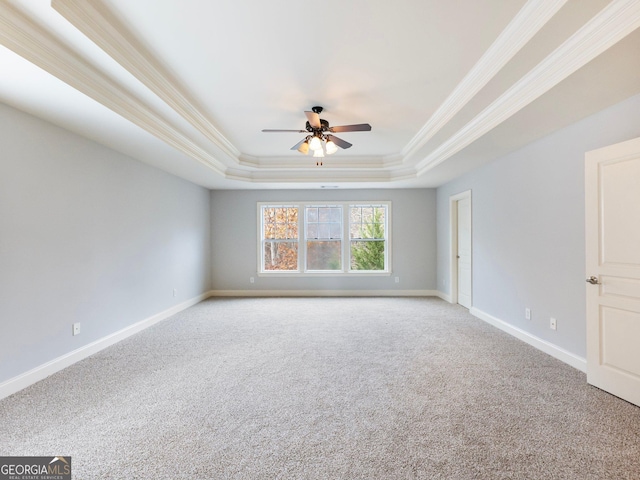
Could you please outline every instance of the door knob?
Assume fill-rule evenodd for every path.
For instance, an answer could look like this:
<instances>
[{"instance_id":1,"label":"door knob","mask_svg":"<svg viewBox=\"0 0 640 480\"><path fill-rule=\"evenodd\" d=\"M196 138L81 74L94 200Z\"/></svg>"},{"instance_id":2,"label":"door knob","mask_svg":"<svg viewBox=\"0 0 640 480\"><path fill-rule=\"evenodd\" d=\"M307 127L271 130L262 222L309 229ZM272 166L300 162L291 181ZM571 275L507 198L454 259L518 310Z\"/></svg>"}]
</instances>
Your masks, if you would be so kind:
<instances>
[{"instance_id":1,"label":"door knob","mask_svg":"<svg viewBox=\"0 0 640 480\"><path fill-rule=\"evenodd\" d=\"M586 279L586 282L594 285L599 284L598 278L595 276L591 276L590 278Z\"/></svg>"}]
</instances>

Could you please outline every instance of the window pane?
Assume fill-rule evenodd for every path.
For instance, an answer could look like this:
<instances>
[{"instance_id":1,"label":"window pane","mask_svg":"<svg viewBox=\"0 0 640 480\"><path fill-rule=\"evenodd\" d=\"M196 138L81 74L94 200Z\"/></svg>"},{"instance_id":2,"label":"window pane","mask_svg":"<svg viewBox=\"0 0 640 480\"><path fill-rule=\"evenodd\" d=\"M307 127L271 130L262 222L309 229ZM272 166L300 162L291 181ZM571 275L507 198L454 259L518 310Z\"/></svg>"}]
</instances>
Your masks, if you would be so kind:
<instances>
[{"instance_id":1,"label":"window pane","mask_svg":"<svg viewBox=\"0 0 640 480\"><path fill-rule=\"evenodd\" d=\"M329 240L342 240L342 206L321 206L319 207L307 207L305 210L307 214L306 220L306 231L307 239Z\"/></svg>"},{"instance_id":2,"label":"window pane","mask_svg":"<svg viewBox=\"0 0 640 480\"><path fill-rule=\"evenodd\" d=\"M287 219L288 226L289 230L289 236L286 238L294 239L298 239L298 208L288 208Z\"/></svg>"},{"instance_id":3,"label":"window pane","mask_svg":"<svg viewBox=\"0 0 640 480\"><path fill-rule=\"evenodd\" d=\"M275 238L275 209L270 207L268 208L264 207L263 210L263 234L264 238L270 239Z\"/></svg>"},{"instance_id":4,"label":"window pane","mask_svg":"<svg viewBox=\"0 0 640 480\"><path fill-rule=\"evenodd\" d=\"M380 270L384 270L385 266L385 241L352 241L350 246L351 260L351 270L364 270L369 271Z\"/></svg>"},{"instance_id":5,"label":"window pane","mask_svg":"<svg viewBox=\"0 0 640 480\"><path fill-rule=\"evenodd\" d=\"M350 235L352 239L362 238L363 237L362 230L362 225L359 223L352 223L350 226Z\"/></svg>"},{"instance_id":6,"label":"window pane","mask_svg":"<svg viewBox=\"0 0 640 480\"><path fill-rule=\"evenodd\" d=\"M329 239L330 237L330 228L328 224L318 224L318 238L323 239Z\"/></svg>"},{"instance_id":7,"label":"window pane","mask_svg":"<svg viewBox=\"0 0 640 480\"><path fill-rule=\"evenodd\" d=\"M270 218L275 218L275 208L271 207L264 207L263 210L263 215L265 219Z\"/></svg>"},{"instance_id":8,"label":"window pane","mask_svg":"<svg viewBox=\"0 0 640 480\"><path fill-rule=\"evenodd\" d=\"M265 207L263 210L263 227L264 239L298 239L298 207Z\"/></svg>"},{"instance_id":9,"label":"window pane","mask_svg":"<svg viewBox=\"0 0 640 480\"><path fill-rule=\"evenodd\" d=\"M322 207L318 209L318 221L321 222L329 222L331 219L331 208L326 207Z\"/></svg>"},{"instance_id":10,"label":"window pane","mask_svg":"<svg viewBox=\"0 0 640 480\"><path fill-rule=\"evenodd\" d=\"M266 241L264 245L264 270L296 271L298 268L298 246L297 242L282 242Z\"/></svg>"},{"instance_id":11,"label":"window pane","mask_svg":"<svg viewBox=\"0 0 640 480\"><path fill-rule=\"evenodd\" d=\"M341 241L307 241L307 270L341 270Z\"/></svg>"},{"instance_id":12,"label":"window pane","mask_svg":"<svg viewBox=\"0 0 640 480\"><path fill-rule=\"evenodd\" d=\"M349 227L350 231L350 238L354 239L355 238L362 238L362 209L359 207L351 207L350 223ZM353 213L356 212L356 214Z\"/></svg>"},{"instance_id":13,"label":"window pane","mask_svg":"<svg viewBox=\"0 0 640 480\"><path fill-rule=\"evenodd\" d=\"M363 206L351 206L350 223L350 237L353 239L385 239L385 222L386 206Z\"/></svg>"},{"instance_id":14,"label":"window pane","mask_svg":"<svg viewBox=\"0 0 640 480\"><path fill-rule=\"evenodd\" d=\"M330 225L330 238L333 239L341 239L342 234L341 233L342 229L341 228L341 224L339 223L333 223L331 224Z\"/></svg>"}]
</instances>

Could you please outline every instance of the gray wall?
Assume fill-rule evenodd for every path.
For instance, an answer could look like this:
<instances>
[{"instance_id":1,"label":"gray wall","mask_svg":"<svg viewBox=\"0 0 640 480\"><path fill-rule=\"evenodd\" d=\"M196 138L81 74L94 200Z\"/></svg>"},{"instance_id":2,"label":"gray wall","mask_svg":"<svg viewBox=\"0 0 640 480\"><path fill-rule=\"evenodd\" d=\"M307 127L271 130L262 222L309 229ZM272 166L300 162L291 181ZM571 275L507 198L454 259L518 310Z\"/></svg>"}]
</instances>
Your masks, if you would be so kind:
<instances>
[{"instance_id":1,"label":"gray wall","mask_svg":"<svg viewBox=\"0 0 640 480\"><path fill-rule=\"evenodd\" d=\"M587 151L640 136L640 96L636 96L544 138L441 187L437 190L438 274L439 291L449 294L450 264L449 196L467 190L472 189L473 257L473 306L482 311L582 357L586 357L585 292L584 179L584 155ZM549 329L549 319L552 315L558 322L557 332ZM532 320L524 320L525 307L532 308Z\"/></svg>"},{"instance_id":2,"label":"gray wall","mask_svg":"<svg viewBox=\"0 0 640 480\"><path fill-rule=\"evenodd\" d=\"M337 190L276 190L212 191L212 260L213 270L212 285L215 290L396 290L436 290L436 274L435 189ZM290 278L257 276L257 202L314 201L328 201L333 200L392 201L392 276L362 277L304 277ZM394 283L394 276L400 277L400 283ZM249 277L255 277L255 284L249 283Z\"/></svg>"},{"instance_id":3,"label":"gray wall","mask_svg":"<svg viewBox=\"0 0 640 480\"><path fill-rule=\"evenodd\" d=\"M210 207L209 191L134 160L0 103L0 340L0 383L57 357L208 291L210 287ZM81 322L81 335L71 336L73 322Z\"/></svg>"}]
</instances>

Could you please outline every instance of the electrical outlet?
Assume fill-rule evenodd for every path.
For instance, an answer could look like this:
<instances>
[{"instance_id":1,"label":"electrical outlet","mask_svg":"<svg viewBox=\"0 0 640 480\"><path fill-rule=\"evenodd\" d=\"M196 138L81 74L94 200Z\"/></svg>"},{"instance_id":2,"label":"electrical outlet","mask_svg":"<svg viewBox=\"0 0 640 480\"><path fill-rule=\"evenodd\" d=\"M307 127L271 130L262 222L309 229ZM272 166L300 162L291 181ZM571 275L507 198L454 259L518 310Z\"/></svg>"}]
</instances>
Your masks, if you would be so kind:
<instances>
[{"instance_id":1,"label":"electrical outlet","mask_svg":"<svg viewBox=\"0 0 640 480\"><path fill-rule=\"evenodd\" d=\"M250 281L249 279L250 283L254 284L253 283L255 282L255 278L254 277L250 277Z\"/></svg>"},{"instance_id":2,"label":"electrical outlet","mask_svg":"<svg viewBox=\"0 0 640 480\"><path fill-rule=\"evenodd\" d=\"M173 297L176 297L177 295L177 289L174 288L173 291Z\"/></svg>"},{"instance_id":3,"label":"electrical outlet","mask_svg":"<svg viewBox=\"0 0 640 480\"><path fill-rule=\"evenodd\" d=\"M555 318L551 317L550 320L550 329L555 330L557 330L557 322Z\"/></svg>"},{"instance_id":4,"label":"electrical outlet","mask_svg":"<svg viewBox=\"0 0 640 480\"><path fill-rule=\"evenodd\" d=\"M76 323L74 323L72 327L72 332L73 336L80 334L80 325L82 325L78 322Z\"/></svg>"},{"instance_id":5,"label":"electrical outlet","mask_svg":"<svg viewBox=\"0 0 640 480\"><path fill-rule=\"evenodd\" d=\"M398 276L396 276L395 279L395 283L399 283L400 280Z\"/></svg>"},{"instance_id":6,"label":"electrical outlet","mask_svg":"<svg viewBox=\"0 0 640 480\"><path fill-rule=\"evenodd\" d=\"M526 309L525 307L525 319L530 320L531 320L531 309L527 307Z\"/></svg>"}]
</instances>

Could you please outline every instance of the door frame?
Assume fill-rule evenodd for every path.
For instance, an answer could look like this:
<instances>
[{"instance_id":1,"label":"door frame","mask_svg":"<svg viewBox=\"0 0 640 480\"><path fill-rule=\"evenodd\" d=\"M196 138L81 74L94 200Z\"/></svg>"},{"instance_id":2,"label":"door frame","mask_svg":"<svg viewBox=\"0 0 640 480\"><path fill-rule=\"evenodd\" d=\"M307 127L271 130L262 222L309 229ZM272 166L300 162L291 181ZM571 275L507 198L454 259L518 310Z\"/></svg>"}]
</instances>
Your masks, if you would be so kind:
<instances>
[{"instance_id":1,"label":"door frame","mask_svg":"<svg viewBox=\"0 0 640 480\"><path fill-rule=\"evenodd\" d=\"M470 266L471 272L471 305L473 305L473 218L472 191L471 189L450 196L450 264L450 293L451 303L458 304L458 262L457 258L458 252L458 201L468 198L469 202L471 226L470 232L471 252Z\"/></svg>"}]
</instances>

